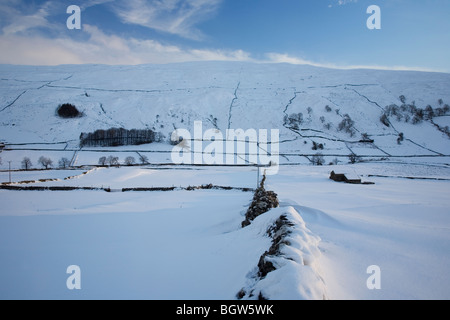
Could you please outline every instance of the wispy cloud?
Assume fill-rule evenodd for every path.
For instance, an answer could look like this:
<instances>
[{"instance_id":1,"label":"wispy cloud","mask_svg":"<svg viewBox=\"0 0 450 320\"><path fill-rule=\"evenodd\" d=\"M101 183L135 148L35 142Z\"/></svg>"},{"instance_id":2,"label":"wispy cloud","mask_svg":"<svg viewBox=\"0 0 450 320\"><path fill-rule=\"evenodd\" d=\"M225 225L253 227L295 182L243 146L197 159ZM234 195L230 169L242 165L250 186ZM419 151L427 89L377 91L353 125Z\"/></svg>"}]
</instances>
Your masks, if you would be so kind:
<instances>
[{"instance_id":1,"label":"wispy cloud","mask_svg":"<svg viewBox=\"0 0 450 320\"><path fill-rule=\"evenodd\" d=\"M350 3L355 3L359 1L357 0L338 0L338 5L344 5Z\"/></svg>"},{"instance_id":2,"label":"wispy cloud","mask_svg":"<svg viewBox=\"0 0 450 320\"><path fill-rule=\"evenodd\" d=\"M98 26L83 24L82 30L74 37L70 37L65 29L65 23L52 22L52 16L66 12L66 6L72 1L66 0L57 1L49 0L40 4L30 3L25 0L1 0L0 6L0 63L42 65L73 64L87 63L124 64L164 63L177 62L214 60L231 61L248 61L251 55L241 50L224 50L195 48L183 48L176 45L166 44L150 39L139 39L123 35L107 34ZM152 1L136 0L95 0L84 1L79 4L82 10L98 5L107 5L125 23L131 23L192 39L198 39L202 37L201 32L194 27L201 21L214 14L222 0L156 0Z\"/></svg>"},{"instance_id":3,"label":"wispy cloud","mask_svg":"<svg viewBox=\"0 0 450 320\"><path fill-rule=\"evenodd\" d=\"M88 37L88 41L79 41L69 38L48 39L40 36L31 38L17 35L5 36L0 36L0 63L15 64L42 65L77 64L98 64L121 65L156 64L201 61L241 61L263 63L286 63L296 65L309 65L319 67L338 69L366 69L441 72L443 71L417 67L370 65L340 65L332 63L320 63L283 53L267 53L264 59L257 60L252 58L250 53L240 50L191 49L187 49L172 45L166 45L154 40L143 40L132 38L125 38L114 35L107 35L96 26L84 25L83 31Z\"/></svg>"},{"instance_id":4,"label":"wispy cloud","mask_svg":"<svg viewBox=\"0 0 450 320\"><path fill-rule=\"evenodd\" d=\"M203 33L196 27L199 23L211 18L217 12L222 0L154 0L150 1L140 0L130 0L122 1L113 2L112 9L124 23L139 25L145 27L190 39L199 40L204 37Z\"/></svg>"},{"instance_id":5,"label":"wispy cloud","mask_svg":"<svg viewBox=\"0 0 450 320\"><path fill-rule=\"evenodd\" d=\"M82 32L87 36L87 41L76 40L72 38L62 37L49 39L42 36L28 37L20 35L7 35L0 36L0 47L5 49L0 51L0 63L15 64L44 65L73 64L102 64L119 65L156 64L196 61L251 61L250 54L240 50L191 49L172 45L166 45L154 40L145 40L106 34L96 26L84 24Z\"/></svg>"},{"instance_id":6,"label":"wispy cloud","mask_svg":"<svg viewBox=\"0 0 450 320\"><path fill-rule=\"evenodd\" d=\"M65 13L66 7L71 1L65 0L59 1L49 0L41 4L29 3L24 0L1 0L0 9L0 63L42 65L97 63L116 65L121 64L169 63L176 62L218 60L225 61L249 61L251 55L241 50L227 50L182 48L176 45L164 44L151 39L140 39L114 34L107 34L97 26L84 24L77 37L70 37L64 32L65 24L52 22L51 15ZM198 39L203 35L195 26L215 12L222 0L156 0L152 1L136 0L93 0L80 3L80 7L84 10L93 6L105 4L117 14L123 22L135 24L192 39Z\"/></svg>"},{"instance_id":7,"label":"wispy cloud","mask_svg":"<svg viewBox=\"0 0 450 320\"><path fill-rule=\"evenodd\" d=\"M116 0L93 0L85 2L80 5L81 10L84 10L90 7L91 7L108 3L111 3L115 1Z\"/></svg>"},{"instance_id":8,"label":"wispy cloud","mask_svg":"<svg viewBox=\"0 0 450 320\"><path fill-rule=\"evenodd\" d=\"M202 40L205 36L199 28L198 24L212 18L217 12L223 0L93 0L91 1L80 1L78 4L83 11L94 6L105 5L116 15L119 21L125 24L132 24L193 40ZM24 0L1 0L0 5L0 27L4 35L10 35L24 32L39 28L58 29L50 23L52 15L61 15L73 1L67 0L48 0L41 4Z\"/></svg>"},{"instance_id":9,"label":"wispy cloud","mask_svg":"<svg viewBox=\"0 0 450 320\"><path fill-rule=\"evenodd\" d=\"M25 14L21 13L20 8L21 2L19 1L6 0L0 7L1 20L5 21L4 22L2 32L7 35L24 32L30 29L46 26L48 26L47 15L48 17L48 7L47 3L40 8L36 11L30 14Z\"/></svg>"},{"instance_id":10,"label":"wispy cloud","mask_svg":"<svg viewBox=\"0 0 450 320\"><path fill-rule=\"evenodd\" d=\"M54 31L60 28L57 25L50 23L49 19L52 15L59 14L66 11L66 8L63 3L65 1L47 1L39 5L34 2L30 3L23 0L3 0L0 6L0 24L1 30L4 35L23 34L27 33L29 34L38 29L45 29L49 31Z\"/></svg>"},{"instance_id":11,"label":"wispy cloud","mask_svg":"<svg viewBox=\"0 0 450 320\"><path fill-rule=\"evenodd\" d=\"M331 1L334 2L328 6L330 8L334 6L341 6L352 3L356 3L359 1L357 0L335 0Z\"/></svg>"},{"instance_id":12,"label":"wispy cloud","mask_svg":"<svg viewBox=\"0 0 450 320\"><path fill-rule=\"evenodd\" d=\"M370 65L366 65L344 64L341 65L333 63L322 62L320 63L287 54L275 53L267 53L264 62L269 63L285 63L297 65L309 65L319 67L327 68L348 70L349 69L364 69L385 70L408 71L440 72L446 72L446 71L420 67L411 67L395 65L394 66Z\"/></svg>"},{"instance_id":13,"label":"wispy cloud","mask_svg":"<svg viewBox=\"0 0 450 320\"><path fill-rule=\"evenodd\" d=\"M117 65L156 64L195 61L247 61L269 63L305 64L320 67L343 69L367 68L374 69L436 71L431 69L397 66L361 65L338 65L334 63L321 63L288 54L275 52L267 53L263 59L253 59L250 53L242 50L223 50L212 48L202 48L197 45L193 48L185 47L175 44L169 44L150 39L135 38L125 34L117 34L103 31L101 27L95 25L83 24L82 30L78 32L76 37L71 37L65 28L65 23L57 23L51 19L53 15L59 15L66 10L66 6L72 0L49 0L40 4L23 0L1 0L0 5L0 63L38 65L79 64L104 64ZM135 24L192 39L200 39L203 35L197 28L198 24L217 11L222 0L155 0L151 1L137 0L95 0L80 3L83 10L96 5L106 5L115 12L123 22ZM358 0L334 0L335 5L343 5L356 2Z\"/></svg>"},{"instance_id":14,"label":"wispy cloud","mask_svg":"<svg viewBox=\"0 0 450 320\"><path fill-rule=\"evenodd\" d=\"M267 62L274 63L287 63L291 64L302 65L306 64L316 66L323 66L315 63L313 62L299 57L295 57L287 54L275 53L267 53L266 56L268 60L267 61Z\"/></svg>"}]
</instances>

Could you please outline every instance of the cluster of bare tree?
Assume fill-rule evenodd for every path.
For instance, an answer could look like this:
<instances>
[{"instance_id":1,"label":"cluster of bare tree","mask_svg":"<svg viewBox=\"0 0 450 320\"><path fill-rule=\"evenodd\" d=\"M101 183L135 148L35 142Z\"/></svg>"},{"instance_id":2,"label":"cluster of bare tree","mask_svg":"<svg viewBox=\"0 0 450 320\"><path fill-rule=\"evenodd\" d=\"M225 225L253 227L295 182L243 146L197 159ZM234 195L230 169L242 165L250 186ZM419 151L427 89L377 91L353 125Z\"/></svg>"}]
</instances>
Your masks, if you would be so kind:
<instances>
[{"instance_id":1,"label":"cluster of bare tree","mask_svg":"<svg viewBox=\"0 0 450 320\"><path fill-rule=\"evenodd\" d=\"M120 166L120 162L119 157L111 156L107 157L103 157L99 158L98 164L101 166L111 166L109 167L116 166ZM135 158L131 156L130 156L126 158L125 159L123 164L126 166L132 166L137 164L137 162ZM139 155L139 160L140 164L144 165L149 164L149 161L147 156L143 155Z\"/></svg>"},{"instance_id":2,"label":"cluster of bare tree","mask_svg":"<svg viewBox=\"0 0 450 320\"><path fill-rule=\"evenodd\" d=\"M325 159L322 153L318 152L320 153L315 154L310 160L313 165L318 166L323 166L325 163Z\"/></svg>"},{"instance_id":3,"label":"cluster of bare tree","mask_svg":"<svg viewBox=\"0 0 450 320\"><path fill-rule=\"evenodd\" d=\"M318 151L318 153L312 156L310 160L311 163L316 166L321 166L325 165L326 162L324 157L322 153ZM362 158L357 155L353 153L349 155L348 154L349 163L353 164L358 163L362 161ZM329 165L337 165L340 161L336 158L331 162L330 161Z\"/></svg>"},{"instance_id":4,"label":"cluster of bare tree","mask_svg":"<svg viewBox=\"0 0 450 320\"><path fill-rule=\"evenodd\" d=\"M147 129L143 130L135 129L129 130L121 128L112 128L107 130L98 130L92 133L82 133L80 137L80 146L83 147L104 147L131 145L138 145L151 143L160 141L161 135L151 130Z\"/></svg>"},{"instance_id":5,"label":"cluster of bare tree","mask_svg":"<svg viewBox=\"0 0 450 320\"><path fill-rule=\"evenodd\" d=\"M105 165L114 166L118 166L120 165L118 157L110 156L108 157L103 157L99 158L99 160L98 164L102 166L107 166Z\"/></svg>"},{"instance_id":6,"label":"cluster of bare tree","mask_svg":"<svg viewBox=\"0 0 450 320\"><path fill-rule=\"evenodd\" d=\"M348 114L346 114L343 116L343 120L339 123L338 127L338 131L343 131L349 134L352 138L355 134L354 122Z\"/></svg>"},{"instance_id":7,"label":"cluster of bare tree","mask_svg":"<svg viewBox=\"0 0 450 320\"><path fill-rule=\"evenodd\" d=\"M122 165L128 166L132 166L139 163L143 165L149 164L149 158L145 155L139 154L138 162L135 157L130 156L126 157ZM101 166L120 166L121 164L119 158L120 157L111 156L107 157L100 157L98 164ZM54 167L54 163L52 159L42 156L38 159L38 164L44 169L48 170ZM29 170L33 168L33 163L29 157L24 157L21 163L21 167L25 170ZM58 168L63 169L70 168L71 162L68 158L62 157L58 162ZM0 165L2 164L2 160L0 157Z\"/></svg>"},{"instance_id":8,"label":"cluster of bare tree","mask_svg":"<svg viewBox=\"0 0 450 320\"><path fill-rule=\"evenodd\" d=\"M53 167L54 164L52 159L42 156L38 159L38 164L47 170ZM28 157L24 157L22 161L21 160L21 165L22 169L27 170L28 170L32 169L33 165L32 160ZM66 158L61 158L58 162L58 167L62 169L66 169L66 168L70 167L70 160Z\"/></svg>"},{"instance_id":9,"label":"cluster of bare tree","mask_svg":"<svg viewBox=\"0 0 450 320\"><path fill-rule=\"evenodd\" d=\"M438 100L438 107L434 108L430 105L428 105L423 109L416 106L414 101L410 103L406 103L407 98L403 95L399 97L399 98L403 105L400 106L393 104L386 107L385 110L380 119L381 122L388 127L390 126L389 122L389 118L392 117L399 121L403 121L407 123L417 124L422 122L425 120L433 120L433 118L438 117L446 116L450 111L450 107L448 104L444 104L444 101L441 99Z\"/></svg>"},{"instance_id":10,"label":"cluster of bare tree","mask_svg":"<svg viewBox=\"0 0 450 320\"><path fill-rule=\"evenodd\" d=\"M304 118L303 113L294 113L290 115L285 115L284 120L284 126L288 127L294 130L299 130L304 121Z\"/></svg>"},{"instance_id":11,"label":"cluster of bare tree","mask_svg":"<svg viewBox=\"0 0 450 320\"><path fill-rule=\"evenodd\" d=\"M59 105L56 111L59 117L66 119L77 118L82 117L83 115L73 104L65 103L66 104Z\"/></svg>"}]
</instances>

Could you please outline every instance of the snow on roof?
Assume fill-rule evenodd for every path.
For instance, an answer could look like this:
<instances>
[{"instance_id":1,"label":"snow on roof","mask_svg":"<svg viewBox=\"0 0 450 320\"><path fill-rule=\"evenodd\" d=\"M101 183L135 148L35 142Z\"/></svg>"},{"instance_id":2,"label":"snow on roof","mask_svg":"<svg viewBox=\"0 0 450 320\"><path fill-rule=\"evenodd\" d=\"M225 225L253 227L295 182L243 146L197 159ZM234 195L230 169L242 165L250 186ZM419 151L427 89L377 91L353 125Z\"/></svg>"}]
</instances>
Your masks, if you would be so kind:
<instances>
[{"instance_id":1,"label":"snow on roof","mask_svg":"<svg viewBox=\"0 0 450 320\"><path fill-rule=\"evenodd\" d=\"M345 175L348 180L361 180L361 177L357 174L353 172L344 172L343 174Z\"/></svg>"}]
</instances>

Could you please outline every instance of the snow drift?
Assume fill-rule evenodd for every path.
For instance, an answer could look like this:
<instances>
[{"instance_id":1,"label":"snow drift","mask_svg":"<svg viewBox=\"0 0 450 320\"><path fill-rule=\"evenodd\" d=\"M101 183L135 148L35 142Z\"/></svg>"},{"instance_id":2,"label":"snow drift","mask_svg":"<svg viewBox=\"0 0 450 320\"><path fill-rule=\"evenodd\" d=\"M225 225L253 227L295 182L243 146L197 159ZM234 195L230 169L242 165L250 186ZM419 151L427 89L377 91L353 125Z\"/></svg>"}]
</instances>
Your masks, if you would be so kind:
<instances>
[{"instance_id":1,"label":"snow drift","mask_svg":"<svg viewBox=\"0 0 450 320\"><path fill-rule=\"evenodd\" d=\"M298 212L292 207L273 209L255 219L250 227L260 231L264 230L272 241L271 247L261 257L257 267L249 275L248 284L238 294L238 299L281 300L322 300L327 298L325 283L320 275L318 260L321 254L319 248L320 238L314 235L308 228Z\"/></svg>"}]
</instances>

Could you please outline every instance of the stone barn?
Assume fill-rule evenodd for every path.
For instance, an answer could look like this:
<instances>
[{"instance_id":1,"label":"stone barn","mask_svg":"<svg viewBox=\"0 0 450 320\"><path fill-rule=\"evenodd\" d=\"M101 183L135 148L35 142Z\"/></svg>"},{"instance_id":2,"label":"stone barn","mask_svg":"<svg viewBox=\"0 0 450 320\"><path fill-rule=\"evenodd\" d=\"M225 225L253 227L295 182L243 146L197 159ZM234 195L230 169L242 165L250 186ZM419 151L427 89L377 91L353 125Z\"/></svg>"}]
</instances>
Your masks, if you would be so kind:
<instances>
[{"instance_id":1,"label":"stone barn","mask_svg":"<svg viewBox=\"0 0 450 320\"><path fill-rule=\"evenodd\" d=\"M362 181L357 175L353 174L346 173L342 174L337 174L333 171L332 170L330 177L331 180L338 182L342 182L352 184L362 184Z\"/></svg>"}]
</instances>

